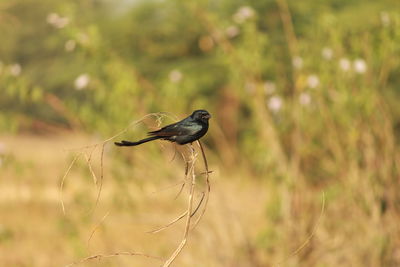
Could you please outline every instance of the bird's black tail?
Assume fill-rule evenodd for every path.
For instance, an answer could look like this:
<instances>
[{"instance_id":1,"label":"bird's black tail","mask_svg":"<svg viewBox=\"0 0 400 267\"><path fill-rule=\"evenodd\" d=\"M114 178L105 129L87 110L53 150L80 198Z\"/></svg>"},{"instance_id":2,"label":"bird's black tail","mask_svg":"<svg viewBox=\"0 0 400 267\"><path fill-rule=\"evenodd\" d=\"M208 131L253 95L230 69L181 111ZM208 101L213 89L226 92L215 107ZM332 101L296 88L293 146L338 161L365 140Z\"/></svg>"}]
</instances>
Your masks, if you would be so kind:
<instances>
[{"instance_id":1,"label":"bird's black tail","mask_svg":"<svg viewBox=\"0 0 400 267\"><path fill-rule=\"evenodd\" d=\"M154 136L140 140L136 142L127 141L115 142L114 144L118 146L135 146L151 141L162 138L163 137L157 136Z\"/></svg>"}]
</instances>

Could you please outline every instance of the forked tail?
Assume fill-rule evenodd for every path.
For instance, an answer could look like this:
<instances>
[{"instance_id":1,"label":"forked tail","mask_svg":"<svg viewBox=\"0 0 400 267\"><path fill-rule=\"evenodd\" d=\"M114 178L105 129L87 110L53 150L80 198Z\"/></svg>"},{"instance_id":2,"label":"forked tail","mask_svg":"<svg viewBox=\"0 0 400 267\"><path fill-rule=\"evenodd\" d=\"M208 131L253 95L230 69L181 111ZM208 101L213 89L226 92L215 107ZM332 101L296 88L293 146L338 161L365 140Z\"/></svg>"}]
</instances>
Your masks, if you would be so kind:
<instances>
[{"instance_id":1,"label":"forked tail","mask_svg":"<svg viewBox=\"0 0 400 267\"><path fill-rule=\"evenodd\" d=\"M114 144L118 146L136 146L141 144L144 143L158 139L163 138L159 136L153 136L151 137L150 137L140 140L136 142L126 141L124 140L120 142L115 142Z\"/></svg>"}]
</instances>

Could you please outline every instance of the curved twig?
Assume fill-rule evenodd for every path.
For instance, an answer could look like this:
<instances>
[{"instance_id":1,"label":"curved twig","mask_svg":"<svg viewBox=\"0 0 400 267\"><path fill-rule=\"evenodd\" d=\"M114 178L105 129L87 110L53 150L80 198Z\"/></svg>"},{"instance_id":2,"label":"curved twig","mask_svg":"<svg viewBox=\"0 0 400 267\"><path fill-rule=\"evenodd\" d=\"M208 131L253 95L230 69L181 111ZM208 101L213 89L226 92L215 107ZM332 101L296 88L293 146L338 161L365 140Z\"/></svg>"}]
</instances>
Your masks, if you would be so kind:
<instances>
[{"instance_id":1,"label":"curved twig","mask_svg":"<svg viewBox=\"0 0 400 267\"><path fill-rule=\"evenodd\" d=\"M146 254L138 252L115 252L117 253L107 254L100 254L92 255L80 260L64 266L67 267L68 267L81 264L89 260L99 259L106 258L114 257L119 256L125 255L132 256L142 256L148 258L157 260L161 261L165 260L163 258Z\"/></svg>"},{"instance_id":2,"label":"curved twig","mask_svg":"<svg viewBox=\"0 0 400 267\"><path fill-rule=\"evenodd\" d=\"M65 207L63 199L63 191L64 185L66 178L68 175L73 166L79 157L83 155L83 152L77 154L72 161L67 169L67 170L63 176L62 181L61 179L60 190L60 201L62 208L63 213L64 215L66 214Z\"/></svg>"},{"instance_id":3,"label":"curved twig","mask_svg":"<svg viewBox=\"0 0 400 267\"><path fill-rule=\"evenodd\" d=\"M179 216L173 220L169 223L161 227L147 232L152 234L157 233L168 228L169 227L179 221L186 216L188 211L186 211ZM196 207L196 209L192 212L190 216L193 217L196 213L200 207L204 199L205 194L203 193L199 203Z\"/></svg>"},{"instance_id":4,"label":"curved twig","mask_svg":"<svg viewBox=\"0 0 400 267\"><path fill-rule=\"evenodd\" d=\"M121 131L114 135L98 143L77 148L71 149L65 149L65 151L79 151L70 164L63 176L61 181L60 188L60 201L62 208L63 214L66 215L65 207L63 199L63 189L65 181L70 171L78 158L84 154L83 150L93 148L92 152L90 153L89 157L86 156L87 163L89 164L89 169L97 186L97 178L93 171L90 163L92 154L95 149L100 145L102 145L101 158L101 163L100 161L101 168L100 181L100 185L98 193L96 198L96 202L94 207L92 211L94 211L98 204L101 193L103 181L103 161L105 145L110 141L128 131L130 128L146 119L147 118L152 116L157 118L158 122L163 116L170 117L174 117L170 114L161 112L159 113L151 113L144 116L138 120L132 122L125 128Z\"/></svg>"},{"instance_id":5,"label":"curved twig","mask_svg":"<svg viewBox=\"0 0 400 267\"><path fill-rule=\"evenodd\" d=\"M107 212L100 221L94 228L91 233L87 241L87 249L89 252L89 248L90 242L95 233L98 229L100 226L105 220L109 214L111 212Z\"/></svg>"},{"instance_id":6,"label":"curved twig","mask_svg":"<svg viewBox=\"0 0 400 267\"><path fill-rule=\"evenodd\" d=\"M298 254L302 249L308 245L310 241L313 237L319 225L323 215L325 211L325 192L321 192L323 193L322 198L322 204L320 214L316 222L312 231L305 241L304 241L302 245L301 245L293 252L286 258L276 264L276 265L280 265L292 257Z\"/></svg>"}]
</instances>

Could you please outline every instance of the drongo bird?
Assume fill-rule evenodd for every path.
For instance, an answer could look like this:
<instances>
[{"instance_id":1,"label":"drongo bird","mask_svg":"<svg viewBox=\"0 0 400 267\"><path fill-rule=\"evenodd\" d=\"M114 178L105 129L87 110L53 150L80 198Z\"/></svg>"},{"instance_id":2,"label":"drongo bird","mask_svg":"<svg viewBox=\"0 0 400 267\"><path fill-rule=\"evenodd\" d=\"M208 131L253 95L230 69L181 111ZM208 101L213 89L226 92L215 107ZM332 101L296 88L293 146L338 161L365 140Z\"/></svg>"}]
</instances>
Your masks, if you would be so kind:
<instances>
[{"instance_id":1,"label":"drongo bird","mask_svg":"<svg viewBox=\"0 0 400 267\"><path fill-rule=\"evenodd\" d=\"M148 133L149 137L135 142L127 141L115 142L115 145L120 146L134 146L151 141L159 139L166 140L177 143L181 145L191 143L199 139L207 133L209 126L208 120L212 117L206 110L195 110L190 116L176 123L171 124L164 127L156 131L152 131Z\"/></svg>"}]
</instances>

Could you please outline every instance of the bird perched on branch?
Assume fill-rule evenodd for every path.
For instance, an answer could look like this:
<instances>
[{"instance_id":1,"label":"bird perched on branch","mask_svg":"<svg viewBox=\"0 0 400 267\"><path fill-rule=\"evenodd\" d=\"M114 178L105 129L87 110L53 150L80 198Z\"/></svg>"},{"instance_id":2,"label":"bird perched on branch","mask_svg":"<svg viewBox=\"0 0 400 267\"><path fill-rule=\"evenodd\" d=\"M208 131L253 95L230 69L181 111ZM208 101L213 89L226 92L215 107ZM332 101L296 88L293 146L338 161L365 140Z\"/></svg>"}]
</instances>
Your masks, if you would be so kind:
<instances>
[{"instance_id":1,"label":"bird perched on branch","mask_svg":"<svg viewBox=\"0 0 400 267\"><path fill-rule=\"evenodd\" d=\"M150 137L135 142L127 141L115 142L115 145L120 146L134 146L142 144L151 141L159 139L166 140L177 143L181 145L191 143L199 139L207 133L209 126L208 120L212 117L206 110L196 110L188 117L176 123L171 124L164 127L158 130L149 132L148 134Z\"/></svg>"}]
</instances>

